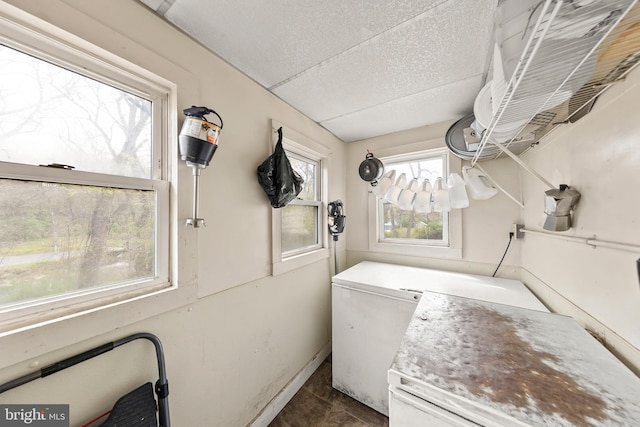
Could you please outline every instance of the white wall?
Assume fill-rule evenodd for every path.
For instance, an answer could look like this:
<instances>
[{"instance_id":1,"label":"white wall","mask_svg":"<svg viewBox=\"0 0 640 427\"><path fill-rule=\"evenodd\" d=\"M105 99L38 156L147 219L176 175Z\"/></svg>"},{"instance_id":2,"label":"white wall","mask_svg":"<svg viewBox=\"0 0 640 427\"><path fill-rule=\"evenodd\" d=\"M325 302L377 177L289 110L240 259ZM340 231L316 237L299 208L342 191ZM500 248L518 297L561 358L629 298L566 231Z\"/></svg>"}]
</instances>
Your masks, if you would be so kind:
<instances>
[{"instance_id":1,"label":"white wall","mask_svg":"<svg viewBox=\"0 0 640 427\"><path fill-rule=\"evenodd\" d=\"M172 424L188 426L246 426L313 356L330 341L330 294L327 275L328 262L321 262L275 278L269 277L239 286L178 309L60 349L35 358L30 358L0 371L0 381L7 381L72 355L136 332L151 332L163 341L170 393L169 402ZM111 408L117 398L147 381L155 382L158 378L153 347L145 341L136 341L84 363L0 395L0 403L50 403L70 404L72 426L78 426ZM55 341L83 328L82 321L47 329L48 340ZM38 336L22 350L26 352L45 344Z\"/></svg>"},{"instance_id":2,"label":"white wall","mask_svg":"<svg viewBox=\"0 0 640 427\"><path fill-rule=\"evenodd\" d=\"M7 2L177 84L180 124L182 119L181 109L194 105L205 105L216 110L225 119L219 147L209 167L202 172L200 215L206 219L206 227L195 230L179 226L177 233L179 286L196 287L193 298L164 313L161 307L148 308L157 300L137 301L0 338L0 383L66 357L133 332L148 331L160 336L165 348L170 389L169 401L174 425L195 426L243 426L250 422L314 355L330 343L330 266L332 257L276 277L271 276L271 208L256 179L256 168L270 152L270 119L275 119L330 150L329 199L345 198L343 142L272 95L137 2L130 0L55 0L47 1L11 0ZM142 379L156 380L155 357L149 344L137 343L93 359L88 368L79 366L0 396L0 402L71 403L73 426L109 408L114 398L138 385ZM192 181L190 168L178 164L177 215L181 225L191 214ZM143 319L148 312L156 315Z\"/></svg>"},{"instance_id":3,"label":"white wall","mask_svg":"<svg viewBox=\"0 0 640 427\"><path fill-rule=\"evenodd\" d=\"M581 196L575 215L573 229L562 234L636 245L640 245L640 198L638 188L640 184L640 146L638 142L640 127L637 111L640 104L640 70L636 69L625 81L617 84L597 100L594 109L578 122L561 126L545 138L540 145L523 156L530 166L556 185L559 178L580 192ZM532 235L525 235L522 254L523 279L542 295L554 310L574 317L604 340L606 344L640 372L640 288L636 268L636 261L640 254L615 250ZM542 230L545 187L527 174L524 180L523 194L525 199L524 222L527 229Z\"/></svg>"}]
</instances>

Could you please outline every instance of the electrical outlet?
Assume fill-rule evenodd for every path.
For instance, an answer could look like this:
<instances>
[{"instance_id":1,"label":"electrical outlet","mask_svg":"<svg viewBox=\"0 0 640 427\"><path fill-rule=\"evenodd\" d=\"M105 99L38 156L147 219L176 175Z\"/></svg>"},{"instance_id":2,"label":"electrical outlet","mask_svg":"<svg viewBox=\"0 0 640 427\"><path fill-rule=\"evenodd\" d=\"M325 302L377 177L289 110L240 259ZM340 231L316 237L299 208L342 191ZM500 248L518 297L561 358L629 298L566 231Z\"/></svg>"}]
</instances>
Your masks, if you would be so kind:
<instances>
[{"instance_id":1,"label":"electrical outlet","mask_svg":"<svg viewBox=\"0 0 640 427\"><path fill-rule=\"evenodd\" d=\"M525 227L524 226L523 224L512 224L512 228L511 232L512 232L516 239L520 239L524 238L524 234L526 234L521 230Z\"/></svg>"}]
</instances>

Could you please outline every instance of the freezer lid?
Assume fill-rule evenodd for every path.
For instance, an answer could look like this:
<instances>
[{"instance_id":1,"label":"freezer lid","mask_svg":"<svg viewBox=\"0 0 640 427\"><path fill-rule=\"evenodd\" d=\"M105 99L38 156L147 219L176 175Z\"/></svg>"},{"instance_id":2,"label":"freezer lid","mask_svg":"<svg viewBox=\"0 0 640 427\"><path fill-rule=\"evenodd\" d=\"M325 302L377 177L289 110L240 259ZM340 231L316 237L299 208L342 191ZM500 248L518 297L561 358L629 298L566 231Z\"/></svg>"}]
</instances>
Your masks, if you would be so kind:
<instances>
[{"instance_id":1,"label":"freezer lid","mask_svg":"<svg viewBox=\"0 0 640 427\"><path fill-rule=\"evenodd\" d=\"M544 426L552 425L603 426L634 425L640 418L640 379L573 320L568 317L440 294L431 294L421 299L389 372L390 386L399 388L484 425L521 425Z\"/></svg>"},{"instance_id":2,"label":"freezer lid","mask_svg":"<svg viewBox=\"0 0 640 427\"><path fill-rule=\"evenodd\" d=\"M360 284L356 286L342 285L343 284L332 283L332 291L334 295L340 295L351 299L352 293L363 293L377 296L383 298L387 298L411 302L416 305L422 295L422 292L413 290L408 288L398 289L377 287L364 284Z\"/></svg>"},{"instance_id":3,"label":"freezer lid","mask_svg":"<svg viewBox=\"0 0 640 427\"><path fill-rule=\"evenodd\" d=\"M521 281L437 270L376 262L364 261L334 276L332 282L338 284L374 291L391 294L387 289L395 290L408 289L422 292L426 291L466 297L547 312L549 311Z\"/></svg>"}]
</instances>

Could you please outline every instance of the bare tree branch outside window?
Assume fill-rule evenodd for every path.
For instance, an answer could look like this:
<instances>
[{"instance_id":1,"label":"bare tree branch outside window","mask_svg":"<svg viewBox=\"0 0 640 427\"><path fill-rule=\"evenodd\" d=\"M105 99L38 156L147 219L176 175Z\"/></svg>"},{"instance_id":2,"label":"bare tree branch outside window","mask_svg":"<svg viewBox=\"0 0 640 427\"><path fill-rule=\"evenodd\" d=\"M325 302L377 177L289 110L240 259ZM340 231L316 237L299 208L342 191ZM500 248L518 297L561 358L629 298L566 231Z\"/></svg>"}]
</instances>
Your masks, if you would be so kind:
<instances>
[{"instance_id":1,"label":"bare tree branch outside window","mask_svg":"<svg viewBox=\"0 0 640 427\"><path fill-rule=\"evenodd\" d=\"M136 280L154 276L155 197L153 191L6 179L0 179L0 214L4 220L0 224L0 305ZM0 161L32 165L65 164L86 172L149 179L151 175L152 160L151 101L4 46L0 46Z\"/></svg>"}]
</instances>

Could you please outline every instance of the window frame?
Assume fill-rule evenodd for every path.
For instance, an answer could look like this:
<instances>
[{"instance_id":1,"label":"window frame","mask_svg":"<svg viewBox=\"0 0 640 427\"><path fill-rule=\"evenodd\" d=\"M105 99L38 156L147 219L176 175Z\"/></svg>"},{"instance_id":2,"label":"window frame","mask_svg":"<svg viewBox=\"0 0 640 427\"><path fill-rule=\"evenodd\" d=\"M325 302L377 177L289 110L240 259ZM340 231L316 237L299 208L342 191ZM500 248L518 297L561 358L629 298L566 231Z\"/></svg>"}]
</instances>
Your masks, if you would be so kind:
<instances>
[{"instance_id":1,"label":"window frame","mask_svg":"<svg viewBox=\"0 0 640 427\"><path fill-rule=\"evenodd\" d=\"M175 254L170 245L174 230L172 206L171 178L175 166L169 155L169 135L173 134L177 126L176 117L169 112L175 111L177 106L176 85L150 72L78 38L25 14L18 13L14 15L3 9L0 15L0 43L34 57L151 101L152 105L152 157L151 178L138 178L81 171L56 169L18 163L0 162L0 178L15 179L30 181L86 185L112 188L149 190L155 192L156 206L154 278L135 282L87 289L82 292L43 297L36 300L20 302L0 309L0 336L26 328L31 328L134 300L144 296L156 295L176 288L172 270L172 265Z\"/></svg>"},{"instance_id":2,"label":"window frame","mask_svg":"<svg viewBox=\"0 0 640 427\"><path fill-rule=\"evenodd\" d=\"M272 208L272 275L278 275L329 257L327 230L327 216L322 214L326 209L328 198L328 162L330 151L325 147L296 131L287 127L272 119L271 124L271 152L276 146L278 139L278 129L282 126L283 133L282 144L287 153L317 162L318 166L316 173L318 179L317 186L318 201L313 204L318 206L318 219L317 224L318 244L295 251L282 252L282 214L281 209ZM289 204L300 205L311 205L309 201L294 200Z\"/></svg>"},{"instance_id":3,"label":"window frame","mask_svg":"<svg viewBox=\"0 0 640 427\"><path fill-rule=\"evenodd\" d=\"M404 244L435 247L449 247L449 213L447 212L442 214L443 232L443 240L438 240L399 238L390 238L384 237L384 223L382 220L385 203L383 199L378 198L378 239L380 243L389 244ZM392 156L380 159L384 163L388 161L389 165L385 165L385 169L393 170L392 164L401 163L407 163L416 160L440 158L443 164L443 180L449 175L449 170L448 153L441 150L429 150L425 151ZM409 180L413 177L406 177Z\"/></svg>"},{"instance_id":4,"label":"window frame","mask_svg":"<svg viewBox=\"0 0 640 427\"><path fill-rule=\"evenodd\" d=\"M462 213L460 209L452 209L448 214L447 225L448 243L421 242L410 239L381 239L384 228L381 218L381 203L379 198L369 190L368 202L369 224L368 234L369 240L369 250L375 252L437 258L462 259ZM384 150L377 150L378 158L384 163L390 161L398 161L414 159L426 156L443 156L445 162L443 174L447 175L454 172L461 173L461 159L451 155L447 148L442 148L443 143L441 139L435 139L412 145L408 147L396 147Z\"/></svg>"}]
</instances>

